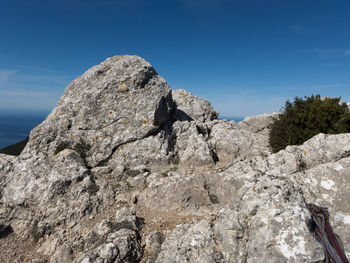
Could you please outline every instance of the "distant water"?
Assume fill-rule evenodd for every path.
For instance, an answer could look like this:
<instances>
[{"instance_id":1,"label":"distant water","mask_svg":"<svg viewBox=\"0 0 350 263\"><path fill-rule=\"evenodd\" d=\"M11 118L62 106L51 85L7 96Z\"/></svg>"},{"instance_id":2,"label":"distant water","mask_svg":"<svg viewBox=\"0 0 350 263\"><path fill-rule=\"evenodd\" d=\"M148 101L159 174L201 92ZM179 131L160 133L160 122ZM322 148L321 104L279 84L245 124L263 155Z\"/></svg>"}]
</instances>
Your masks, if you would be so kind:
<instances>
[{"instance_id":1,"label":"distant water","mask_svg":"<svg viewBox=\"0 0 350 263\"><path fill-rule=\"evenodd\" d=\"M13 144L22 140L29 136L30 131L44 120L48 114L48 112L22 111L17 111L1 110L0 108L0 149Z\"/></svg>"},{"instance_id":2,"label":"distant water","mask_svg":"<svg viewBox=\"0 0 350 263\"><path fill-rule=\"evenodd\" d=\"M244 117L238 117L224 116L219 116L219 119L224 119L228 121L234 120L235 122L239 122L244 120Z\"/></svg>"}]
</instances>

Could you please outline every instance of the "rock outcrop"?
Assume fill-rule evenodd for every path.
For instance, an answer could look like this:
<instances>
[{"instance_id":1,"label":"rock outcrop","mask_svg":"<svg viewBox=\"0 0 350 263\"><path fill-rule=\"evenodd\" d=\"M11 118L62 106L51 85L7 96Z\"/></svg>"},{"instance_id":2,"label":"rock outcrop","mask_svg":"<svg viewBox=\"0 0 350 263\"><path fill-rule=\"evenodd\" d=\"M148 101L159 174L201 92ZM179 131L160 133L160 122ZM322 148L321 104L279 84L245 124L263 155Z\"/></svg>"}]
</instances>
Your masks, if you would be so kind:
<instances>
[{"instance_id":1,"label":"rock outcrop","mask_svg":"<svg viewBox=\"0 0 350 263\"><path fill-rule=\"evenodd\" d=\"M119 56L110 58L89 70L69 84L54 110L48 116L45 121L31 132L30 139L24 152L30 154L45 153L52 156L65 148L76 149L85 160L88 166L94 167L106 161L114 152L117 148L124 144L142 139L155 133L159 128L169 117L170 113L174 109L169 85L159 76L151 65L140 57L132 56Z\"/></svg>"},{"instance_id":2,"label":"rock outcrop","mask_svg":"<svg viewBox=\"0 0 350 263\"><path fill-rule=\"evenodd\" d=\"M182 121L191 121L195 120L199 122L204 122L213 120L218 118L218 114L212 107L209 101L205 99L198 97L183 89L173 90L172 94L173 98L177 105L177 109L175 113L175 119Z\"/></svg>"},{"instance_id":3,"label":"rock outcrop","mask_svg":"<svg viewBox=\"0 0 350 263\"><path fill-rule=\"evenodd\" d=\"M266 114L247 118L239 123L217 119L217 114L208 101L183 90L172 90L149 63L137 56L121 56L111 58L92 68L69 84L56 107L43 122L31 132L28 144L19 157L0 154L0 252L0 262L75 262L79 263L106 262L278 262L321 262L324 258L323 250L309 229L310 216L306 206L307 202L328 207L331 215L330 221L336 233L340 235L348 258L350 254L350 189L347 183L350 179L350 134L329 135L319 134L299 146L290 146L272 155L268 141L268 130L276 114Z\"/></svg>"}]
</instances>

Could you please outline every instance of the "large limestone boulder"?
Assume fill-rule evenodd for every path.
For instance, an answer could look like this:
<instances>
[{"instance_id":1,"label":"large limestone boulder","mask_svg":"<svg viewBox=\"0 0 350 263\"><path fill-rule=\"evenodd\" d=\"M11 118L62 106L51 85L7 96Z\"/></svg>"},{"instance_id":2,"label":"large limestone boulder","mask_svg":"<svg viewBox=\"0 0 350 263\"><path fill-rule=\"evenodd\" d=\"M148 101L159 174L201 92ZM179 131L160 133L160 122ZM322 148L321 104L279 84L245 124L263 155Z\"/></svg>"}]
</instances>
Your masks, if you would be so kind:
<instances>
[{"instance_id":1,"label":"large limestone boulder","mask_svg":"<svg viewBox=\"0 0 350 263\"><path fill-rule=\"evenodd\" d=\"M115 56L107 59L99 65L90 69L69 84L54 110L50 113L46 120L32 131L27 146L22 154L35 154L42 151L49 155L53 155L66 148L74 149L84 158L87 165L93 167L102 163L110 157L118 147L129 142L136 141L146 137L157 131L162 123L169 119L170 113L173 109L170 86L157 73L153 67L142 58L135 56Z\"/></svg>"}]
</instances>

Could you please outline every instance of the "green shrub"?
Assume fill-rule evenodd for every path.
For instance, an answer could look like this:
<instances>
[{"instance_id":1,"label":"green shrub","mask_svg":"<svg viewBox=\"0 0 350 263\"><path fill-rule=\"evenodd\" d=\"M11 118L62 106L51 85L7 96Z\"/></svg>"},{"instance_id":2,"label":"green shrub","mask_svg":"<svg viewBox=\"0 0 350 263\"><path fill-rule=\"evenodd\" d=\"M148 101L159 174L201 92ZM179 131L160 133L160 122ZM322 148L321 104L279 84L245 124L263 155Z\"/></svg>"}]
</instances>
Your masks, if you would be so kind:
<instances>
[{"instance_id":1,"label":"green shrub","mask_svg":"<svg viewBox=\"0 0 350 263\"><path fill-rule=\"evenodd\" d=\"M25 147L28 142L29 138L27 136L27 138L21 141L9 146L4 148L0 150L0 153L16 156L20 155L20 154Z\"/></svg>"},{"instance_id":2,"label":"green shrub","mask_svg":"<svg viewBox=\"0 0 350 263\"><path fill-rule=\"evenodd\" d=\"M330 97L321 98L320 95L308 97L304 99L297 97L295 98L293 103L287 101L281 114L276 118L271 127L269 136L269 140L273 153L285 148L288 145L299 145L319 133L334 134L350 132L350 116L349 109L345 103L340 103L340 98L328 98Z\"/></svg>"}]
</instances>

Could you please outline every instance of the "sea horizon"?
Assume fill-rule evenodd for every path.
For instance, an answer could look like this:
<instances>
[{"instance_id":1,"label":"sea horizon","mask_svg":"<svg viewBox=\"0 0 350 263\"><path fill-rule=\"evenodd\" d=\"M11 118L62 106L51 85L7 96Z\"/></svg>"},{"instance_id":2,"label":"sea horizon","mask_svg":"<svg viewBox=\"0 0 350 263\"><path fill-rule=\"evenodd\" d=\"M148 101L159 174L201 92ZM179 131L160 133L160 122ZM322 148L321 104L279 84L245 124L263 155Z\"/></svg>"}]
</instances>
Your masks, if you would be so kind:
<instances>
[{"instance_id":1,"label":"sea horizon","mask_svg":"<svg viewBox=\"0 0 350 263\"><path fill-rule=\"evenodd\" d=\"M5 109L0 109L0 149L7 147L25 139L25 138L29 136L30 132L34 127L38 125L45 119L49 112L44 110L27 110Z\"/></svg>"}]
</instances>

